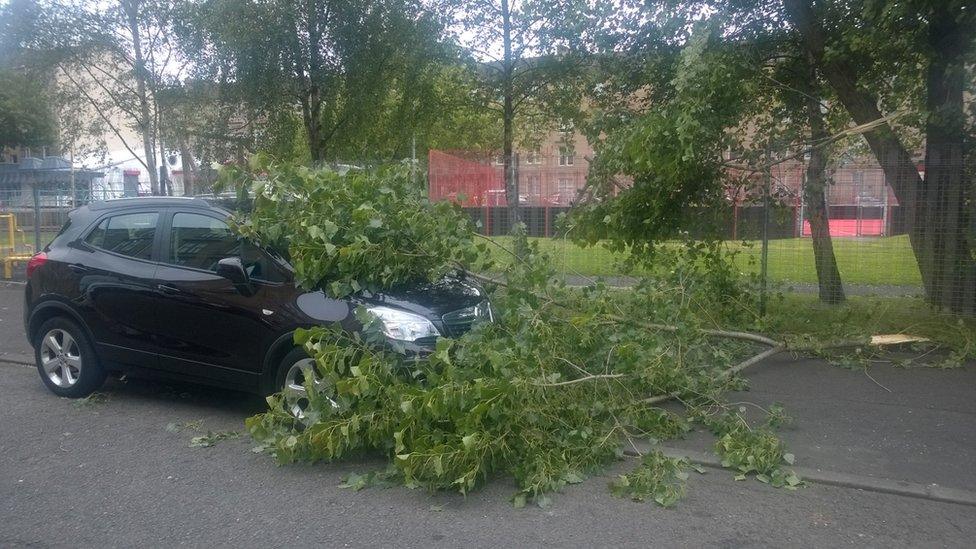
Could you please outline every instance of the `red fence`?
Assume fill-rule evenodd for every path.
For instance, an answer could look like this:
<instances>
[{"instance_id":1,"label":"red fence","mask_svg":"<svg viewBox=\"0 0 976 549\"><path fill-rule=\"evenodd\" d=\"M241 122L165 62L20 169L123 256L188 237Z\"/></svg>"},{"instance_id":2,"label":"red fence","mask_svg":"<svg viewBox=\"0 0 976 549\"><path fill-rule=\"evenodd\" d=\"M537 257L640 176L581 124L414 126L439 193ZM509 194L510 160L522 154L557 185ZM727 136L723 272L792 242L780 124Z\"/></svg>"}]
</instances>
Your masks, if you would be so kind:
<instances>
[{"instance_id":1,"label":"red fence","mask_svg":"<svg viewBox=\"0 0 976 549\"><path fill-rule=\"evenodd\" d=\"M506 207L507 203L502 166L499 157L486 153L430 150L428 163L429 197L432 201L449 200L458 203L474 218L480 221L482 230L488 234L506 234L510 226ZM899 205L879 166L868 164L849 164L830 171L831 184L826 189L831 235L837 237L882 236L904 233ZM552 236L554 214L567 210L575 201L586 180L586 163L585 159L560 156L526 155L516 163L516 175L519 185L519 200L530 235ZM811 236L803 195L804 165L796 160L776 165L772 170L770 188L778 213L772 221L774 238ZM754 174L727 190L729 205L727 235L733 239L758 237L753 226L761 217L752 214L761 210L761 176Z\"/></svg>"},{"instance_id":2,"label":"red fence","mask_svg":"<svg viewBox=\"0 0 976 549\"><path fill-rule=\"evenodd\" d=\"M457 155L431 149L429 153L428 173L429 189L429 198L433 201L448 200L456 202L466 207L496 205L505 205L504 186L502 167L492 165L483 157L480 162L477 158L467 158Z\"/></svg>"}]
</instances>

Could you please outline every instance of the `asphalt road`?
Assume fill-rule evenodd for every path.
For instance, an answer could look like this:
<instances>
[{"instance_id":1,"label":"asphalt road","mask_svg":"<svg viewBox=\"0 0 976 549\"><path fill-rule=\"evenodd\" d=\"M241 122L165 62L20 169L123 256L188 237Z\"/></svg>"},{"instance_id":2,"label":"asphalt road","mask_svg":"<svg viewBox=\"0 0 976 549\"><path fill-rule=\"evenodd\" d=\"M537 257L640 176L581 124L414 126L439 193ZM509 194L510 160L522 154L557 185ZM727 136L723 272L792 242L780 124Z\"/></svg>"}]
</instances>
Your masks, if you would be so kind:
<instances>
[{"instance_id":1,"label":"asphalt road","mask_svg":"<svg viewBox=\"0 0 976 549\"><path fill-rule=\"evenodd\" d=\"M611 477L633 465L625 460L607 474L565 489L548 509L515 509L507 502L515 487L508 479L499 479L469 496L395 488L352 491L338 487L344 475L381 468L381 461L366 458L343 463L277 467L266 455L253 454L247 435L206 448L189 448L190 438L211 431L241 431L243 418L262 409L261 398L207 388L132 380L106 384L101 401L86 402L58 399L46 391L33 368L0 361L0 547L91 546L206 546L213 547L304 546L656 546L936 546L971 547L976 536L976 508L854 489L811 484L796 492L774 489L755 481L735 482L729 472L712 470L689 478L687 497L671 510L612 497L605 486ZM900 469L871 457L867 433L880 427L850 431L842 421L843 436L821 426L844 415L839 412L821 422L806 416L817 409L798 404L796 428L783 436L801 448L807 439L865 452L850 460L830 462L845 467L874 459L874 472L914 474L913 481L928 482L925 471L955 461L945 478L963 475L973 454L958 453L973 439L925 443L930 468ZM14 291L0 286L0 342L9 359L25 352L11 327L20 321ZM937 414L907 427L911 431L935 418L973 430L972 402L961 389L940 405L957 416ZM865 394L853 390L842 399L882 402L881 409L898 409L878 393ZM774 382L761 386L759 370L753 397L761 400L779 395ZM837 450L808 453L796 449L797 457L811 467ZM882 438L909 438L896 420ZM917 451L893 442L883 452ZM938 438L965 435L953 427ZM817 437L818 429L827 433L828 443ZM950 383L972 380L964 374ZM840 410L854 402L832 404ZM184 426L176 433L168 424ZM851 417L864 410L852 408Z\"/></svg>"}]
</instances>

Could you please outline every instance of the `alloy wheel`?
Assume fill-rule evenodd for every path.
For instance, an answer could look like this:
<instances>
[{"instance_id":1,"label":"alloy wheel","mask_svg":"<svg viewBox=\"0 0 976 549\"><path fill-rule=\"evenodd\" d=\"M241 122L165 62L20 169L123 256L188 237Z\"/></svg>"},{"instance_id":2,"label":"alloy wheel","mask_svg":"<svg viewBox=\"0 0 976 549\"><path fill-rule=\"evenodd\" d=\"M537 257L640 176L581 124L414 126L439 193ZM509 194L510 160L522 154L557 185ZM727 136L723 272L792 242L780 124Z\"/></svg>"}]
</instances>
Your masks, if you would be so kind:
<instances>
[{"instance_id":1,"label":"alloy wheel","mask_svg":"<svg viewBox=\"0 0 976 549\"><path fill-rule=\"evenodd\" d=\"M309 405L309 397L305 382L310 379L317 393L321 395L330 389L330 384L318 376L315 371L315 361L311 357L295 362L286 373L282 390L285 400L292 415L302 420L306 416L305 412ZM324 397L330 402L333 409L340 407L332 398Z\"/></svg>"},{"instance_id":2,"label":"alloy wheel","mask_svg":"<svg viewBox=\"0 0 976 549\"><path fill-rule=\"evenodd\" d=\"M55 328L49 331L41 341L40 352L41 365L49 380L57 386L63 388L69 388L75 385L79 380L83 365L79 345L69 332L59 328Z\"/></svg>"}]
</instances>

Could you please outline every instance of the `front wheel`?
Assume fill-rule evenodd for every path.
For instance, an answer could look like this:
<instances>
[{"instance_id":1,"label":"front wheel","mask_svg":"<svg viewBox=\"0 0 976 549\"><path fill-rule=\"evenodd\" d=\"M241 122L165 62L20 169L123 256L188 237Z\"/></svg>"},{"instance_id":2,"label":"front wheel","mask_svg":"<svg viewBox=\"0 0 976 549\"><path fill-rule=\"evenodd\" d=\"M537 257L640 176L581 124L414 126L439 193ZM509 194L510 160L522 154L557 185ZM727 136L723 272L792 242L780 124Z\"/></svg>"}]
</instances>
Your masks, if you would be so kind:
<instances>
[{"instance_id":1,"label":"front wheel","mask_svg":"<svg viewBox=\"0 0 976 549\"><path fill-rule=\"evenodd\" d=\"M285 356L279 368L275 387L282 393L289 412L298 419L305 419L307 411L313 399L322 398L334 410L339 408L338 404L333 400L334 392L332 385L317 374L315 360L309 357L303 349L295 348ZM317 395L309 395L307 387L310 385L316 391Z\"/></svg>"},{"instance_id":2,"label":"front wheel","mask_svg":"<svg viewBox=\"0 0 976 549\"><path fill-rule=\"evenodd\" d=\"M72 321L61 317L46 320L38 330L34 348L37 369L45 385L56 395L69 398L77 398L89 395L103 384L106 376L87 337L79 326Z\"/></svg>"}]
</instances>

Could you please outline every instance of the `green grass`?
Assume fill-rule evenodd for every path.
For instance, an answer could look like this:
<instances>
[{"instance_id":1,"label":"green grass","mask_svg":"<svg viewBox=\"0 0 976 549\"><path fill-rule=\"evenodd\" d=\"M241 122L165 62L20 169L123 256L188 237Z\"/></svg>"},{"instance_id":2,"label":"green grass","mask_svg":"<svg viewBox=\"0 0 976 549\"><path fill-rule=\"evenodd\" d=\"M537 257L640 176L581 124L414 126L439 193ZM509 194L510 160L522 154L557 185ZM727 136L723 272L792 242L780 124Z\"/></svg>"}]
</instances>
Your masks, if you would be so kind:
<instances>
[{"instance_id":1,"label":"green grass","mask_svg":"<svg viewBox=\"0 0 976 549\"><path fill-rule=\"evenodd\" d=\"M921 285L921 279L907 236L864 239L834 239L834 248L842 280L847 284L896 285ZM623 274L619 263L626 258L625 254L611 252L601 246L583 248L563 239L534 238L541 250L550 254L559 270L566 273L588 276L611 276ZM811 242L809 238L770 241L768 278L772 281L786 283L816 283L817 279ZM735 265L745 274L759 273L760 242L728 242L728 249L738 252ZM492 252L499 262L511 261L508 254L496 249ZM496 242L511 250L511 237L494 237Z\"/></svg>"},{"instance_id":2,"label":"green grass","mask_svg":"<svg viewBox=\"0 0 976 549\"><path fill-rule=\"evenodd\" d=\"M921 298L905 297L881 297L851 296L843 305L828 305L819 301L815 294L791 294L778 295L769 302L763 332L774 337L807 337L822 341L834 341L880 334L905 334L926 337L951 349L959 350L971 357L976 353L976 319L943 313L924 302Z\"/></svg>"},{"instance_id":3,"label":"green grass","mask_svg":"<svg viewBox=\"0 0 976 549\"><path fill-rule=\"evenodd\" d=\"M842 280L849 284L892 285L921 285L921 277L907 236L902 236L861 239L833 239L833 246ZM768 273L771 280L783 282L817 283L812 243L809 238L770 241ZM735 263L746 273L758 273L761 248L757 241L745 246L739 243L729 243L729 248L740 251Z\"/></svg>"}]
</instances>

